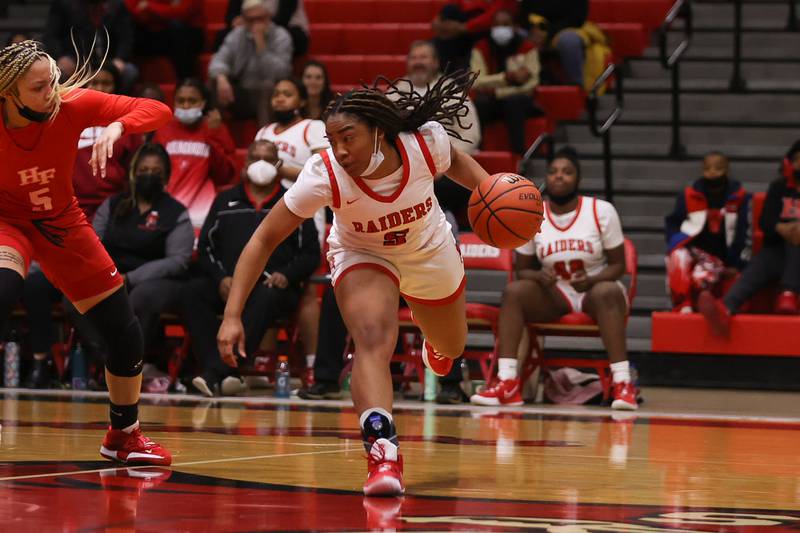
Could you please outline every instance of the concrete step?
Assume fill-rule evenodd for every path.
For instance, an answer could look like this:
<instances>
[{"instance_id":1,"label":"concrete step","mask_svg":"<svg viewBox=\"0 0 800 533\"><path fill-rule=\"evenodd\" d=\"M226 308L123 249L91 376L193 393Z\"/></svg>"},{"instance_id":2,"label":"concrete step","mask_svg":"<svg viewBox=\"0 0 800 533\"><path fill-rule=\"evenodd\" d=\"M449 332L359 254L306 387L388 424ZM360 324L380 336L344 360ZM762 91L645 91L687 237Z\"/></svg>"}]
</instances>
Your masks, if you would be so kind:
<instances>
[{"instance_id":1,"label":"concrete step","mask_svg":"<svg viewBox=\"0 0 800 533\"><path fill-rule=\"evenodd\" d=\"M771 48L759 48L742 44L741 59L757 60L755 59L774 59L779 60L794 57L794 53L796 49L790 42ZM732 60L733 56L733 42L729 44L714 46L701 46L693 43L683 56L684 58L710 60L708 59L723 59ZM648 58L660 58L660 50L656 47L650 47L645 50L643 57ZM668 53L681 41L676 38L675 42L668 46Z\"/></svg>"},{"instance_id":2,"label":"concrete step","mask_svg":"<svg viewBox=\"0 0 800 533\"><path fill-rule=\"evenodd\" d=\"M13 4L9 5L8 14L8 18L18 18L22 19L27 18L46 20L50 8L49 4L42 3L38 4L32 4L26 3L24 4Z\"/></svg>"},{"instance_id":3,"label":"concrete step","mask_svg":"<svg viewBox=\"0 0 800 533\"><path fill-rule=\"evenodd\" d=\"M744 3L742 11L742 25L744 29L766 29L785 30L789 11L788 2L779 2L769 3L760 2L756 3ZM703 3L692 2L693 14L693 25L697 28L721 28L732 29L734 25L734 9L731 3L721 3L717 2ZM673 28L681 28L683 23L679 18L674 24Z\"/></svg>"},{"instance_id":4,"label":"concrete step","mask_svg":"<svg viewBox=\"0 0 800 533\"><path fill-rule=\"evenodd\" d=\"M684 122L716 124L736 123L738 125L757 124L800 125L800 95L768 94L683 94L681 98L681 117ZM671 118L671 96L667 94L640 94L626 94L621 122L668 122ZM605 117L615 105L614 96L603 96L600 100L598 114L600 118Z\"/></svg>"},{"instance_id":5,"label":"concrete step","mask_svg":"<svg viewBox=\"0 0 800 533\"><path fill-rule=\"evenodd\" d=\"M0 19L0 31L5 31L13 33L26 32L43 31L46 20L43 18L39 19L25 18L7 18L5 19Z\"/></svg>"},{"instance_id":6,"label":"concrete step","mask_svg":"<svg viewBox=\"0 0 800 533\"><path fill-rule=\"evenodd\" d=\"M800 90L800 79L788 80L761 79L749 77L744 77L748 91L754 92L795 92ZM728 91L730 87L730 79L696 78L698 79L680 79L681 92L710 92L714 93ZM627 80L625 86L625 92L654 92L665 93L671 91L671 82L670 78L657 79L649 78L647 79L635 79Z\"/></svg>"},{"instance_id":7,"label":"concrete step","mask_svg":"<svg viewBox=\"0 0 800 533\"><path fill-rule=\"evenodd\" d=\"M741 35L741 43L743 55L747 56L749 52L763 49L767 52L781 50L785 48L792 48L797 49L800 45L800 32L778 31L763 32L759 31L743 31ZM727 49L732 53L733 49L734 31L694 31L691 38L691 48L716 48ZM668 49L672 49L685 38L682 31L672 31L667 36ZM782 57L776 54L775 57Z\"/></svg>"},{"instance_id":8,"label":"concrete step","mask_svg":"<svg viewBox=\"0 0 800 533\"><path fill-rule=\"evenodd\" d=\"M627 233L626 236L633 242L637 249L639 256L645 255L658 256L659 260L655 263L649 263L645 266L651 267L652 266L664 268L664 255L666 251L666 246L663 233L659 232L637 233Z\"/></svg>"},{"instance_id":9,"label":"concrete step","mask_svg":"<svg viewBox=\"0 0 800 533\"><path fill-rule=\"evenodd\" d=\"M741 65L742 75L749 81L754 82L759 80L775 82L782 81L792 81L800 79L800 62L793 61L775 62L744 61ZM713 61L687 60L681 62L680 76L683 83L696 79L708 80L720 80L729 81L732 75L733 67L730 61ZM633 83L643 81L644 78L654 78L662 80L669 80L670 72L662 67L660 61L654 58L636 58L628 61L630 75L625 81L626 90Z\"/></svg>"},{"instance_id":10,"label":"concrete step","mask_svg":"<svg viewBox=\"0 0 800 533\"><path fill-rule=\"evenodd\" d=\"M764 158L778 162L785 153L786 149L785 144L770 146L747 145L729 146L722 146L718 143L698 144L690 145L683 143L690 157L699 157L712 150L722 148L730 156L742 158L751 158L755 159ZM653 157L665 157L669 155L670 144L650 142L646 139L638 143L633 143L614 140L612 134L612 154L617 157L634 157L638 156ZM591 143L572 143L579 153L598 157L602 155L602 147L599 141Z\"/></svg>"},{"instance_id":11,"label":"concrete step","mask_svg":"<svg viewBox=\"0 0 800 533\"><path fill-rule=\"evenodd\" d=\"M665 275L658 273L653 273L648 272L644 273L639 273L638 278L637 299L639 295L643 296L666 297Z\"/></svg>"}]
</instances>

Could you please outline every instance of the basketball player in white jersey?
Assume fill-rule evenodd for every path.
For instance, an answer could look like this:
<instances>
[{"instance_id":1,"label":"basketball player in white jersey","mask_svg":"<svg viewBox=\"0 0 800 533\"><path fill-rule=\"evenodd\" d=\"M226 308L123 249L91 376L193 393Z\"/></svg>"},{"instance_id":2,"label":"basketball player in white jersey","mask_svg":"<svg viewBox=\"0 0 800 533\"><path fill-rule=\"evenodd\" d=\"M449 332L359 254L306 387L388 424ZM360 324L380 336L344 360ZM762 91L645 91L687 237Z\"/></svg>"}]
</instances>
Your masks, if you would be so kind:
<instances>
[{"instance_id":1,"label":"basketball player in white jersey","mask_svg":"<svg viewBox=\"0 0 800 533\"><path fill-rule=\"evenodd\" d=\"M387 92L401 92L394 103L376 85L340 95L330 104L324 116L331 148L309 159L297 181L261 224L240 256L218 339L221 353L228 364L236 364L235 348L243 355L243 332L240 316L249 291L257 281L271 252L293 229L323 206L330 206L335 213L328 256L337 303L357 348L350 387L368 455L368 477L363 489L366 495L397 495L403 493L402 459L391 413L393 394L389 363L397 341L399 296L405 297L426 339L422 351L424 363L438 376L446 375L465 346L466 332L463 264L452 233L434 194L434 177L442 172L471 191L489 176L471 157L451 147L447 131L438 121L463 116L465 99L476 75L461 71L441 78L424 96L400 91L394 83Z\"/></svg>"},{"instance_id":2,"label":"basketball player in white jersey","mask_svg":"<svg viewBox=\"0 0 800 533\"><path fill-rule=\"evenodd\" d=\"M546 179L545 221L533 240L518 249L516 266L518 279L507 286L504 292L498 324L498 381L496 385L472 396L471 402L482 405L522 405L521 384L517 374L517 352L525 322L550 322L570 312L585 312L598 323L604 345L608 353L613 379L613 409L637 410L636 392L631 382L626 350L625 326L628 312L626 289L620 280L625 272L624 238L619 217L614 207L606 201L579 195L580 165L576 152L571 147L564 147L555 154Z\"/></svg>"}]
</instances>

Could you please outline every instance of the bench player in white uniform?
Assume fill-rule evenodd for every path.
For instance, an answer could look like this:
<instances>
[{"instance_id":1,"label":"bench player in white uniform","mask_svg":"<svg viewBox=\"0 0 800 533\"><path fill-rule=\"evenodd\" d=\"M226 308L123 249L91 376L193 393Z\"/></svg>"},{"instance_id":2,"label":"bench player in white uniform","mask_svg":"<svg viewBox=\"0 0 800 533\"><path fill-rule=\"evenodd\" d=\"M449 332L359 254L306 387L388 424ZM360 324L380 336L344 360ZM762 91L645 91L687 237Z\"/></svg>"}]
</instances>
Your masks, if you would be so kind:
<instances>
[{"instance_id":1,"label":"bench player in white uniform","mask_svg":"<svg viewBox=\"0 0 800 533\"><path fill-rule=\"evenodd\" d=\"M329 258L337 303L357 348L350 388L368 455L368 477L363 489L366 495L396 495L402 493L402 459L391 413L393 394L389 363L397 341L399 296L405 297L425 337L423 361L436 375L446 375L465 346L467 329L465 317L464 268L454 239L434 194L434 176L443 173L472 191L488 174L471 157L451 147L447 132L438 121L463 115L465 99L476 75L459 71L440 79L425 96L402 92L394 103L379 89L354 90L336 98L324 114L330 149L310 159L295 184L264 220L240 256L218 339L222 355L229 364L235 364L234 346L242 350L243 334L240 317L249 289L255 284L270 253L296 226L326 204L334 210L333 228L329 238Z\"/></svg>"},{"instance_id":2,"label":"bench player in white uniform","mask_svg":"<svg viewBox=\"0 0 800 533\"><path fill-rule=\"evenodd\" d=\"M517 352L525 322L551 322L570 312L586 312L597 322L611 365L614 386L612 407L616 409L637 409L636 392L631 383L626 348L625 330L628 311L626 289L620 280L625 272L624 238L619 217L614 207L606 201L579 195L580 166L576 152L567 146L555 153L546 180L545 218L540 231L533 240L518 249L516 266L518 280L509 284L504 292L498 324L498 381L495 386L472 396L471 402L482 405L522 405L521 386L517 373Z\"/></svg>"}]
</instances>

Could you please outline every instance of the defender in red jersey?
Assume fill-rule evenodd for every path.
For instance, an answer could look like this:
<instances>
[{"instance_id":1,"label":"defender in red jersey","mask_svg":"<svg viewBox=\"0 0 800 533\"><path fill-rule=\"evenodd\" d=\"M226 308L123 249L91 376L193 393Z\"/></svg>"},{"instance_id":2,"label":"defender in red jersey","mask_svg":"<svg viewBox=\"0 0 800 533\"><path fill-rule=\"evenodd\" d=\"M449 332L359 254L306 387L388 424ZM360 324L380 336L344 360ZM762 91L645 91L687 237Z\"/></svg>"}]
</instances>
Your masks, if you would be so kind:
<instances>
[{"instance_id":1,"label":"defender in red jersey","mask_svg":"<svg viewBox=\"0 0 800 533\"><path fill-rule=\"evenodd\" d=\"M94 172L105 178L107 159L112 156L115 142L125 133L144 133L164 125L172 117L169 108L159 102L106 94L79 88L90 79L85 66L63 84L59 84L60 73L53 59L35 41L23 41L0 50L0 169L0 332L20 297L30 261L36 259L51 282L66 295L78 310L89 317L110 346L110 355L106 363L106 378L109 390L111 425L100 450L102 456L122 463L169 465L172 457L168 451L142 435L138 420L138 406L141 377L143 344L141 328L133 312L120 274L79 207L73 193L72 178L80 134L89 126L106 127L95 143L90 163Z\"/></svg>"}]
</instances>

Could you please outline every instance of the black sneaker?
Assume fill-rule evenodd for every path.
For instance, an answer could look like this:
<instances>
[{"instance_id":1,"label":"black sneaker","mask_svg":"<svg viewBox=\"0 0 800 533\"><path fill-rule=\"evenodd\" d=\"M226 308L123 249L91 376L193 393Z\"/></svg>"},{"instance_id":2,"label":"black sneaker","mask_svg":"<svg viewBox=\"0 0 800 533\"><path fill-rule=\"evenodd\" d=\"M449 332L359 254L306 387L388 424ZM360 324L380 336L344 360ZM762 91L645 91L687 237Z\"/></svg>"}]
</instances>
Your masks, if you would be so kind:
<instances>
[{"instance_id":1,"label":"black sneaker","mask_svg":"<svg viewBox=\"0 0 800 533\"><path fill-rule=\"evenodd\" d=\"M27 381L26 386L30 388L41 389L45 389L50 388L52 379L50 359L46 358L47 359L34 359L33 362L31 372Z\"/></svg>"},{"instance_id":2,"label":"black sneaker","mask_svg":"<svg viewBox=\"0 0 800 533\"><path fill-rule=\"evenodd\" d=\"M342 393L338 384L327 382L318 382L311 386L312 387L302 388L298 393L298 397L309 400L334 399L339 399L342 397Z\"/></svg>"},{"instance_id":3,"label":"black sneaker","mask_svg":"<svg viewBox=\"0 0 800 533\"><path fill-rule=\"evenodd\" d=\"M457 383L442 383L440 390L435 399L437 404L459 404L463 402L467 402L469 400L463 392L459 384Z\"/></svg>"}]
</instances>

